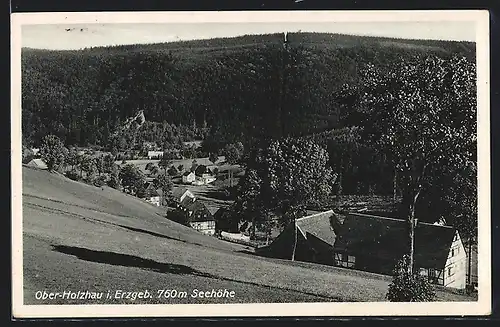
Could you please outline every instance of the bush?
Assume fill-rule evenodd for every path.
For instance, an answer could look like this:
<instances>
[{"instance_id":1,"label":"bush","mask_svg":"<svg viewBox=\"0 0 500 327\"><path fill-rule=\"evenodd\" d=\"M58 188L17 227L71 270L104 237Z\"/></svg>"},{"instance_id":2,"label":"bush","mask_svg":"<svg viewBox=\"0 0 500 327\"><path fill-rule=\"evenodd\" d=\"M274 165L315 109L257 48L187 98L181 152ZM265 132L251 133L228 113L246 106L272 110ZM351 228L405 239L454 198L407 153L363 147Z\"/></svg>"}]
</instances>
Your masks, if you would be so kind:
<instances>
[{"instance_id":1,"label":"bush","mask_svg":"<svg viewBox=\"0 0 500 327\"><path fill-rule=\"evenodd\" d=\"M80 178L79 174L75 171L73 170L69 170L71 171L67 171L65 174L66 177L72 179L70 180L78 181Z\"/></svg>"},{"instance_id":2,"label":"bush","mask_svg":"<svg viewBox=\"0 0 500 327\"><path fill-rule=\"evenodd\" d=\"M425 277L418 275L418 273L409 273L409 255L404 255L402 259L397 263L394 272L394 276L387 293L386 298L392 302L429 302L435 300L435 292L432 286Z\"/></svg>"},{"instance_id":3,"label":"bush","mask_svg":"<svg viewBox=\"0 0 500 327\"><path fill-rule=\"evenodd\" d=\"M94 185L98 187L102 187L102 186L106 185L106 178L104 176L100 176L96 178L95 179L93 182Z\"/></svg>"}]
</instances>

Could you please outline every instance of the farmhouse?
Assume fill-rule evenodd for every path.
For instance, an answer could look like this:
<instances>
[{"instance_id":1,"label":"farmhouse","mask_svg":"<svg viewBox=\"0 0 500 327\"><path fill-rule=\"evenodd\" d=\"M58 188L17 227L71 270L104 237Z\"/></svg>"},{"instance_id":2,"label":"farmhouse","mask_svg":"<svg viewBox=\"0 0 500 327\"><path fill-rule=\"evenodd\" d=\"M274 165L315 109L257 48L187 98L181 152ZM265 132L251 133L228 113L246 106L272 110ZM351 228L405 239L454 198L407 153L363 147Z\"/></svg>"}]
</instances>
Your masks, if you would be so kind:
<instances>
[{"instance_id":1,"label":"farmhouse","mask_svg":"<svg viewBox=\"0 0 500 327\"><path fill-rule=\"evenodd\" d=\"M190 184L196 180L196 176L195 173L188 171L186 171L182 176L182 182L185 184Z\"/></svg>"},{"instance_id":2,"label":"farmhouse","mask_svg":"<svg viewBox=\"0 0 500 327\"><path fill-rule=\"evenodd\" d=\"M215 220L213 216L207 207L202 203L194 198L188 197L186 196L181 202L177 204L177 209L176 218L185 224L190 226L192 228L197 230L202 233L209 235L215 235Z\"/></svg>"},{"instance_id":3,"label":"farmhouse","mask_svg":"<svg viewBox=\"0 0 500 327\"><path fill-rule=\"evenodd\" d=\"M27 163L27 166L39 169L48 169L47 165L45 163L42 159L33 159Z\"/></svg>"},{"instance_id":4,"label":"farmhouse","mask_svg":"<svg viewBox=\"0 0 500 327\"><path fill-rule=\"evenodd\" d=\"M407 224L405 220L397 219L361 214L348 214L345 219L338 233L334 248L335 265L343 267L390 275L397 261L404 255L407 242ZM415 265L421 275L428 277L429 281L435 284L462 289L466 284L466 255L465 250L457 230L452 227L422 223L418 223L415 232Z\"/></svg>"},{"instance_id":5,"label":"farmhouse","mask_svg":"<svg viewBox=\"0 0 500 327\"><path fill-rule=\"evenodd\" d=\"M153 183L151 182L146 182L146 188L145 195L142 199L146 201L157 206L161 206L161 199L162 195L161 194L161 190L155 188Z\"/></svg>"},{"instance_id":6,"label":"farmhouse","mask_svg":"<svg viewBox=\"0 0 500 327\"><path fill-rule=\"evenodd\" d=\"M330 265L334 264L333 249L339 224L337 215L331 210L328 211L322 212L297 219L295 224L289 224L277 238L269 245L256 250L259 255L284 259L292 259L295 237L298 239L295 248L295 260L320 263Z\"/></svg>"},{"instance_id":7,"label":"farmhouse","mask_svg":"<svg viewBox=\"0 0 500 327\"><path fill-rule=\"evenodd\" d=\"M173 198L176 202L180 203L187 197L194 199L195 197L188 189L184 188L176 188L172 191L173 197Z\"/></svg>"},{"instance_id":8,"label":"farmhouse","mask_svg":"<svg viewBox=\"0 0 500 327\"><path fill-rule=\"evenodd\" d=\"M210 183L216 180L216 179L211 173L210 169L209 169L204 165L198 165L195 170L195 181L191 182L195 185L205 185Z\"/></svg>"}]
</instances>

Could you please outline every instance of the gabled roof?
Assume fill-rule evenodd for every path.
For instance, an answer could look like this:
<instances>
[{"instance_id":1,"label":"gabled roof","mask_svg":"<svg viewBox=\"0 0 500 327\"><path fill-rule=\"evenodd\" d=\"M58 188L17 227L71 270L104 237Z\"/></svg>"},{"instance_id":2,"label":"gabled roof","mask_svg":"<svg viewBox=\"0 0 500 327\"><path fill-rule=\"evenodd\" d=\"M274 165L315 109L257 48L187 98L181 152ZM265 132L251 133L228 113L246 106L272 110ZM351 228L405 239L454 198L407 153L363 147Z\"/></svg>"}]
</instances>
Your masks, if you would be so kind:
<instances>
[{"instance_id":1,"label":"gabled roof","mask_svg":"<svg viewBox=\"0 0 500 327\"><path fill-rule=\"evenodd\" d=\"M211 213L205 205L199 201L192 201L187 208L189 211L193 211L189 219L190 222L192 222L199 221L197 222L206 221L214 221L213 215Z\"/></svg>"},{"instance_id":2,"label":"gabled roof","mask_svg":"<svg viewBox=\"0 0 500 327\"><path fill-rule=\"evenodd\" d=\"M333 246L335 242L336 238L336 231L338 222L335 213L331 210L322 212L308 216L297 219L296 222L298 228L304 235L307 239L307 233L311 234L329 244Z\"/></svg>"},{"instance_id":3,"label":"gabled roof","mask_svg":"<svg viewBox=\"0 0 500 327\"><path fill-rule=\"evenodd\" d=\"M175 199L175 200L179 201L182 196L187 192L189 192L189 190L185 188L174 188L172 192L172 194Z\"/></svg>"},{"instance_id":4,"label":"gabled roof","mask_svg":"<svg viewBox=\"0 0 500 327\"><path fill-rule=\"evenodd\" d=\"M348 214L345 218L338 235L335 245L335 251L341 251L357 255L369 256L383 260L391 261L395 262L401 258L407 248L408 232L406 220L359 214ZM435 225L424 223L419 223L416 228L415 233L415 262L417 266L421 267L441 269L444 268L456 230L452 227Z\"/></svg>"},{"instance_id":5,"label":"gabled roof","mask_svg":"<svg viewBox=\"0 0 500 327\"><path fill-rule=\"evenodd\" d=\"M184 176L188 176L192 174L194 174L194 173L190 171L187 171L182 174Z\"/></svg>"},{"instance_id":6,"label":"gabled roof","mask_svg":"<svg viewBox=\"0 0 500 327\"><path fill-rule=\"evenodd\" d=\"M180 205L187 209L189 209L192 203L196 200L188 196L186 196L180 203Z\"/></svg>"},{"instance_id":7,"label":"gabled roof","mask_svg":"<svg viewBox=\"0 0 500 327\"><path fill-rule=\"evenodd\" d=\"M48 168L44 161L41 159L32 159L27 165L31 167L34 167L42 169L46 169Z\"/></svg>"}]
</instances>

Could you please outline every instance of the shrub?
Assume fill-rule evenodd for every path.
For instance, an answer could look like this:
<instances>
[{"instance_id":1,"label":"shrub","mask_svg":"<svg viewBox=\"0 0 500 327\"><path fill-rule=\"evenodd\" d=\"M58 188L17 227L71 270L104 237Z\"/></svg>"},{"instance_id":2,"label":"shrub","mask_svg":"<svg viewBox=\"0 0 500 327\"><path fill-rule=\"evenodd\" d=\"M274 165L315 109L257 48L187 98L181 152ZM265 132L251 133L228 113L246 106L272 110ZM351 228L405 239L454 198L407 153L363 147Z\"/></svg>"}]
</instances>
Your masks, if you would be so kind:
<instances>
[{"instance_id":1,"label":"shrub","mask_svg":"<svg viewBox=\"0 0 500 327\"><path fill-rule=\"evenodd\" d=\"M394 275L393 279L389 287L386 297L390 302L426 302L433 301L435 297L435 292L432 286L425 277L421 276L414 272L412 273L409 272L409 255L404 255L402 259L397 263L393 273Z\"/></svg>"},{"instance_id":2,"label":"shrub","mask_svg":"<svg viewBox=\"0 0 500 327\"><path fill-rule=\"evenodd\" d=\"M69 170L71 171L67 171L65 174L66 177L71 179L72 180L78 181L80 178L79 174L75 171L73 170Z\"/></svg>"},{"instance_id":3,"label":"shrub","mask_svg":"<svg viewBox=\"0 0 500 327\"><path fill-rule=\"evenodd\" d=\"M104 176L100 176L96 178L95 179L93 182L94 185L98 187L101 187L106 184L106 178Z\"/></svg>"}]
</instances>

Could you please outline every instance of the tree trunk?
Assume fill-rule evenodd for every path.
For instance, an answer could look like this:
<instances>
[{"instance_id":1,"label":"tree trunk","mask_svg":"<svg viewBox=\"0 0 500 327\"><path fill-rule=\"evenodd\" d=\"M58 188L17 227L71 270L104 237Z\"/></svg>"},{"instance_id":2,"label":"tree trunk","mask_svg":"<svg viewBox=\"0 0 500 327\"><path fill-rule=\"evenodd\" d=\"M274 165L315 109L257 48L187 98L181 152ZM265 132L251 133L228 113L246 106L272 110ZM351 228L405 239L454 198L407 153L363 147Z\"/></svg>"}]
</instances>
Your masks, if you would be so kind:
<instances>
[{"instance_id":1,"label":"tree trunk","mask_svg":"<svg viewBox=\"0 0 500 327\"><path fill-rule=\"evenodd\" d=\"M409 238L410 242L409 249L409 273L412 274L414 270L414 264L415 232L415 222L414 209L414 205L413 203L410 207L409 218L408 217L409 229Z\"/></svg>"},{"instance_id":2,"label":"tree trunk","mask_svg":"<svg viewBox=\"0 0 500 327\"><path fill-rule=\"evenodd\" d=\"M397 196L397 171L396 169L394 173L393 184L393 199L396 200Z\"/></svg>"},{"instance_id":3,"label":"tree trunk","mask_svg":"<svg viewBox=\"0 0 500 327\"><path fill-rule=\"evenodd\" d=\"M472 239L470 236L469 240L468 249L469 247L468 259L468 280L467 284L470 285L472 285L472 275L471 277L472 271L472 266L471 268L472 262Z\"/></svg>"},{"instance_id":4,"label":"tree trunk","mask_svg":"<svg viewBox=\"0 0 500 327\"><path fill-rule=\"evenodd\" d=\"M419 188L414 196L409 208L409 217L408 222L410 226L409 236L410 240L410 247L409 251L410 263L409 270L410 268L410 274L414 272L414 264L415 242L415 230L417 226L419 220L415 218L415 213L416 203L420 194L421 190L421 188Z\"/></svg>"},{"instance_id":5,"label":"tree trunk","mask_svg":"<svg viewBox=\"0 0 500 327\"><path fill-rule=\"evenodd\" d=\"M295 218L293 223L294 233L294 242L292 251L292 255L291 260L294 261L295 261L296 248L298 239L297 230L297 226Z\"/></svg>"}]
</instances>

